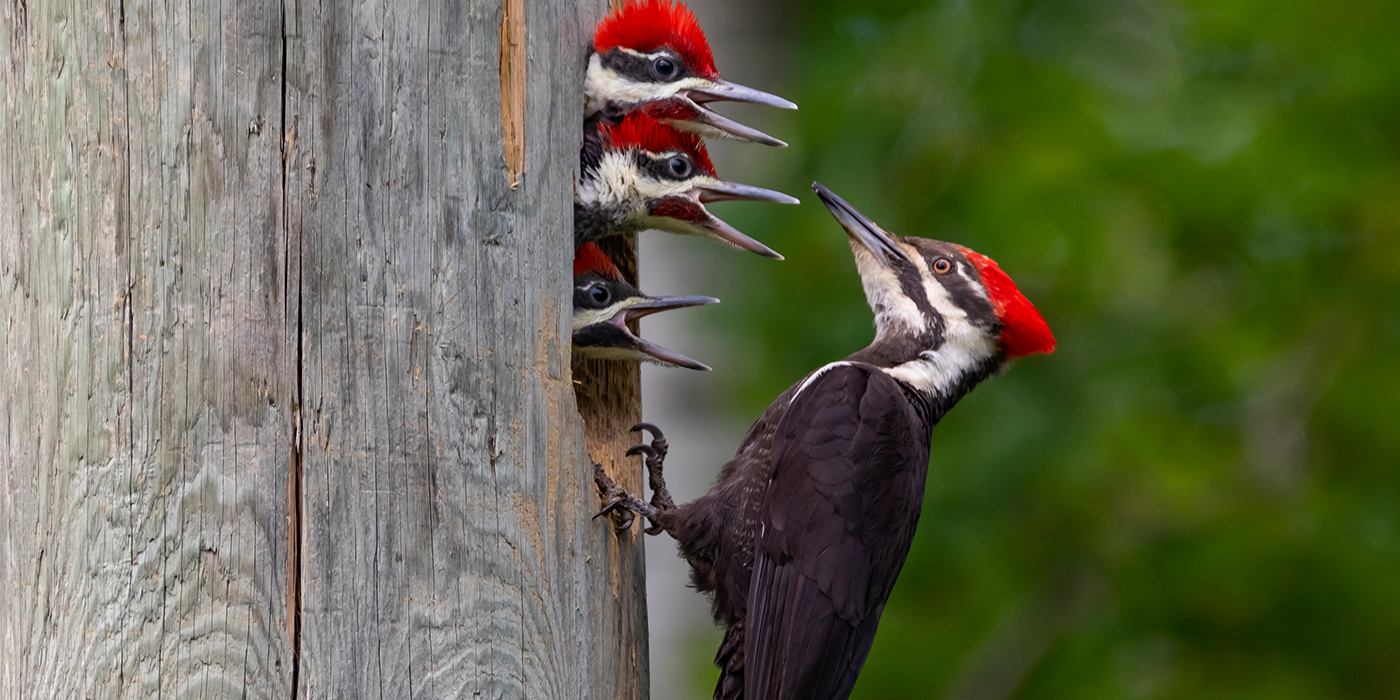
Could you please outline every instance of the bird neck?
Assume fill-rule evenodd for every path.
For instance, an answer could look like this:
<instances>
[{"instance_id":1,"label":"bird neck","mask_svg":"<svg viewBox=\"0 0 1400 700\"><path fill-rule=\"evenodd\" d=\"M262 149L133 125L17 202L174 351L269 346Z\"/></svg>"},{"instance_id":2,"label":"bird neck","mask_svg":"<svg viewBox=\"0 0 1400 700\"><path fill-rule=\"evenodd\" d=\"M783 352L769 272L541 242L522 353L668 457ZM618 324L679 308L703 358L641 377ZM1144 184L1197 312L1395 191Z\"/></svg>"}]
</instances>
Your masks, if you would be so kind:
<instances>
[{"instance_id":1,"label":"bird neck","mask_svg":"<svg viewBox=\"0 0 1400 700\"><path fill-rule=\"evenodd\" d=\"M1004 355L991 344L955 337L949 337L940 332L934 343L930 338L901 334L879 335L870 346L849 356L846 360L873 365L922 398L929 406L931 420L935 422L964 396L983 381L998 372L1004 364Z\"/></svg>"}]
</instances>

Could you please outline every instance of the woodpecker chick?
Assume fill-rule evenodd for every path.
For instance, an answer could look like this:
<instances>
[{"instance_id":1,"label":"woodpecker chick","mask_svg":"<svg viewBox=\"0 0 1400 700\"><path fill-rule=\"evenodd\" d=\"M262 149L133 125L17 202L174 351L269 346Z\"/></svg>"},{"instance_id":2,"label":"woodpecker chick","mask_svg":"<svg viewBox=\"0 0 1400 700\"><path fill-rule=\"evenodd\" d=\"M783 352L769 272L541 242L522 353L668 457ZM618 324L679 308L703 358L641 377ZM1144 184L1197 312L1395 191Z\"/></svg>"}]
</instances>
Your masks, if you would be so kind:
<instances>
[{"instance_id":1,"label":"woodpecker chick","mask_svg":"<svg viewBox=\"0 0 1400 700\"><path fill-rule=\"evenodd\" d=\"M603 150L598 164L583 169L576 193L575 212L575 246L609 236L631 233L646 229L657 229L679 234L703 236L779 260L782 256L709 213L703 204L727 200L769 201L796 205L797 199L775 191L719 180L701 138L677 130L634 111L619 124L602 127Z\"/></svg>"},{"instance_id":2,"label":"woodpecker chick","mask_svg":"<svg viewBox=\"0 0 1400 700\"><path fill-rule=\"evenodd\" d=\"M726 137L773 146L787 146L781 141L709 110L708 103L719 101L746 102L796 110L796 105L788 100L721 79L705 36L689 9L671 0L629 0L623 8L602 20L596 29L585 81L585 130L598 123L616 123L624 114L637 110L684 131L708 137Z\"/></svg>"},{"instance_id":3,"label":"woodpecker chick","mask_svg":"<svg viewBox=\"0 0 1400 700\"><path fill-rule=\"evenodd\" d=\"M1045 321L993 260L956 244L890 234L820 184L813 187L847 233L867 298L875 317L875 338L868 347L811 373L780 395L754 424L716 485L701 499L673 508L636 499L599 474L594 475L611 508L641 514L673 536L692 567L693 585L712 596L713 614L727 628L715 662L722 670L714 697L726 700L843 700L848 697L871 647L883 608L908 552L918 520L929 462L932 428L958 400L1014 358L1054 350L1054 340ZM661 464L647 465L659 482Z\"/></svg>"},{"instance_id":4,"label":"woodpecker chick","mask_svg":"<svg viewBox=\"0 0 1400 700\"><path fill-rule=\"evenodd\" d=\"M643 361L709 372L710 367L635 335L628 327L629 322L651 314L672 309L718 303L718 299L701 296L647 296L623 280L620 272L595 243L586 243L576 253L574 268L574 291L572 325L572 345L574 355L585 358Z\"/></svg>"}]
</instances>

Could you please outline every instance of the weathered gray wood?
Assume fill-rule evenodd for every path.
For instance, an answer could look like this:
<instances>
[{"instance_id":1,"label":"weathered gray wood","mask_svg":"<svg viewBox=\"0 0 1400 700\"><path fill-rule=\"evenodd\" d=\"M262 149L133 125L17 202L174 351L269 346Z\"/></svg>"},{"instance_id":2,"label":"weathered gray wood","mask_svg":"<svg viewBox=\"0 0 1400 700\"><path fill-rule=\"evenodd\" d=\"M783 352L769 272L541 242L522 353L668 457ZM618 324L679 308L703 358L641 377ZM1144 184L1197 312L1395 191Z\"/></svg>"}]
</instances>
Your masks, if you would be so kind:
<instances>
[{"instance_id":1,"label":"weathered gray wood","mask_svg":"<svg viewBox=\"0 0 1400 700\"><path fill-rule=\"evenodd\" d=\"M292 655L284 620L285 556L284 492L291 431L286 406L295 384L287 337L278 122L280 48L264 39L281 33L278 5L251 3L228 15L190 13L185 5L121 4L6 3L3 124L0 144L0 325L4 334L0 388L5 466L3 587L15 594L0 596L4 635L0 685L6 697L146 697L243 692L252 697L288 697Z\"/></svg>"},{"instance_id":2,"label":"weathered gray wood","mask_svg":"<svg viewBox=\"0 0 1400 700\"><path fill-rule=\"evenodd\" d=\"M595 506L567 353L571 196L577 161L584 40L603 7L593 0L507 0L525 21L502 29L502 1L327 5L261 0L219 5L10 1L0 6L7 51L0 72L0 442L5 468L0 493L0 692L5 698L52 697L645 697L645 617L638 543L589 519ZM501 89L501 34L524 43L523 91ZM504 140L510 126L523 126L523 170L511 189Z\"/></svg>"}]
</instances>

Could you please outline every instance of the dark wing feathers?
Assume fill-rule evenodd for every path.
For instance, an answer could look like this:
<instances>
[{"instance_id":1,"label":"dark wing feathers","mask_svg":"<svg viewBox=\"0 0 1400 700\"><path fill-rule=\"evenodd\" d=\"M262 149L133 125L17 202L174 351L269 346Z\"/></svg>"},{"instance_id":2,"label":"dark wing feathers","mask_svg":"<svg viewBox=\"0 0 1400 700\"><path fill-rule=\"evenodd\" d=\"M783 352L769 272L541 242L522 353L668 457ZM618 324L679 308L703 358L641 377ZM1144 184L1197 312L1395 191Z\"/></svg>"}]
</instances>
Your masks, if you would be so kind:
<instances>
[{"instance_id":1,"label":"dark wing feathers","mask_svg":"<svg viewBox=\"0 0 1400 700\"><path fill-rule=\"evenodd\" d=\"M777 430L773 448L774 472L762 505L745 636L745 700L841 700L848 696L872 643L880 614L909 548L920 508L927 465L930 428L912 408L898 384L878 369L864 365L843 365L826 371L796 397Z\"/></svg>"}]
</instances>

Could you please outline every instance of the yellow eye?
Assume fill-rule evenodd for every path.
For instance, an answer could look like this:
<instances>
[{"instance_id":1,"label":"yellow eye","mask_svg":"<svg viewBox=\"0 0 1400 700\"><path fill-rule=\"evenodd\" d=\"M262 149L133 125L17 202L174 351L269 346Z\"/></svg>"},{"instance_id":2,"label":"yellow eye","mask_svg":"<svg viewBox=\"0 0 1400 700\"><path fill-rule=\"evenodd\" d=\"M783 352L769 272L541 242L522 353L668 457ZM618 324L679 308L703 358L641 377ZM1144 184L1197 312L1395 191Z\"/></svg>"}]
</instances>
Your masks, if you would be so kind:
<instances>
[{"instance_id":1,"label":"yellow eye","mask_svg":"<svg viewBox=\"0 0 1400 700\"><path fill-rule=\"evenodd\" d=\"M953 265L949 259L940 257L934 262L933 267L934 271L939 274L947 274L953 269Z\"/></svg>"}]
</instances>

